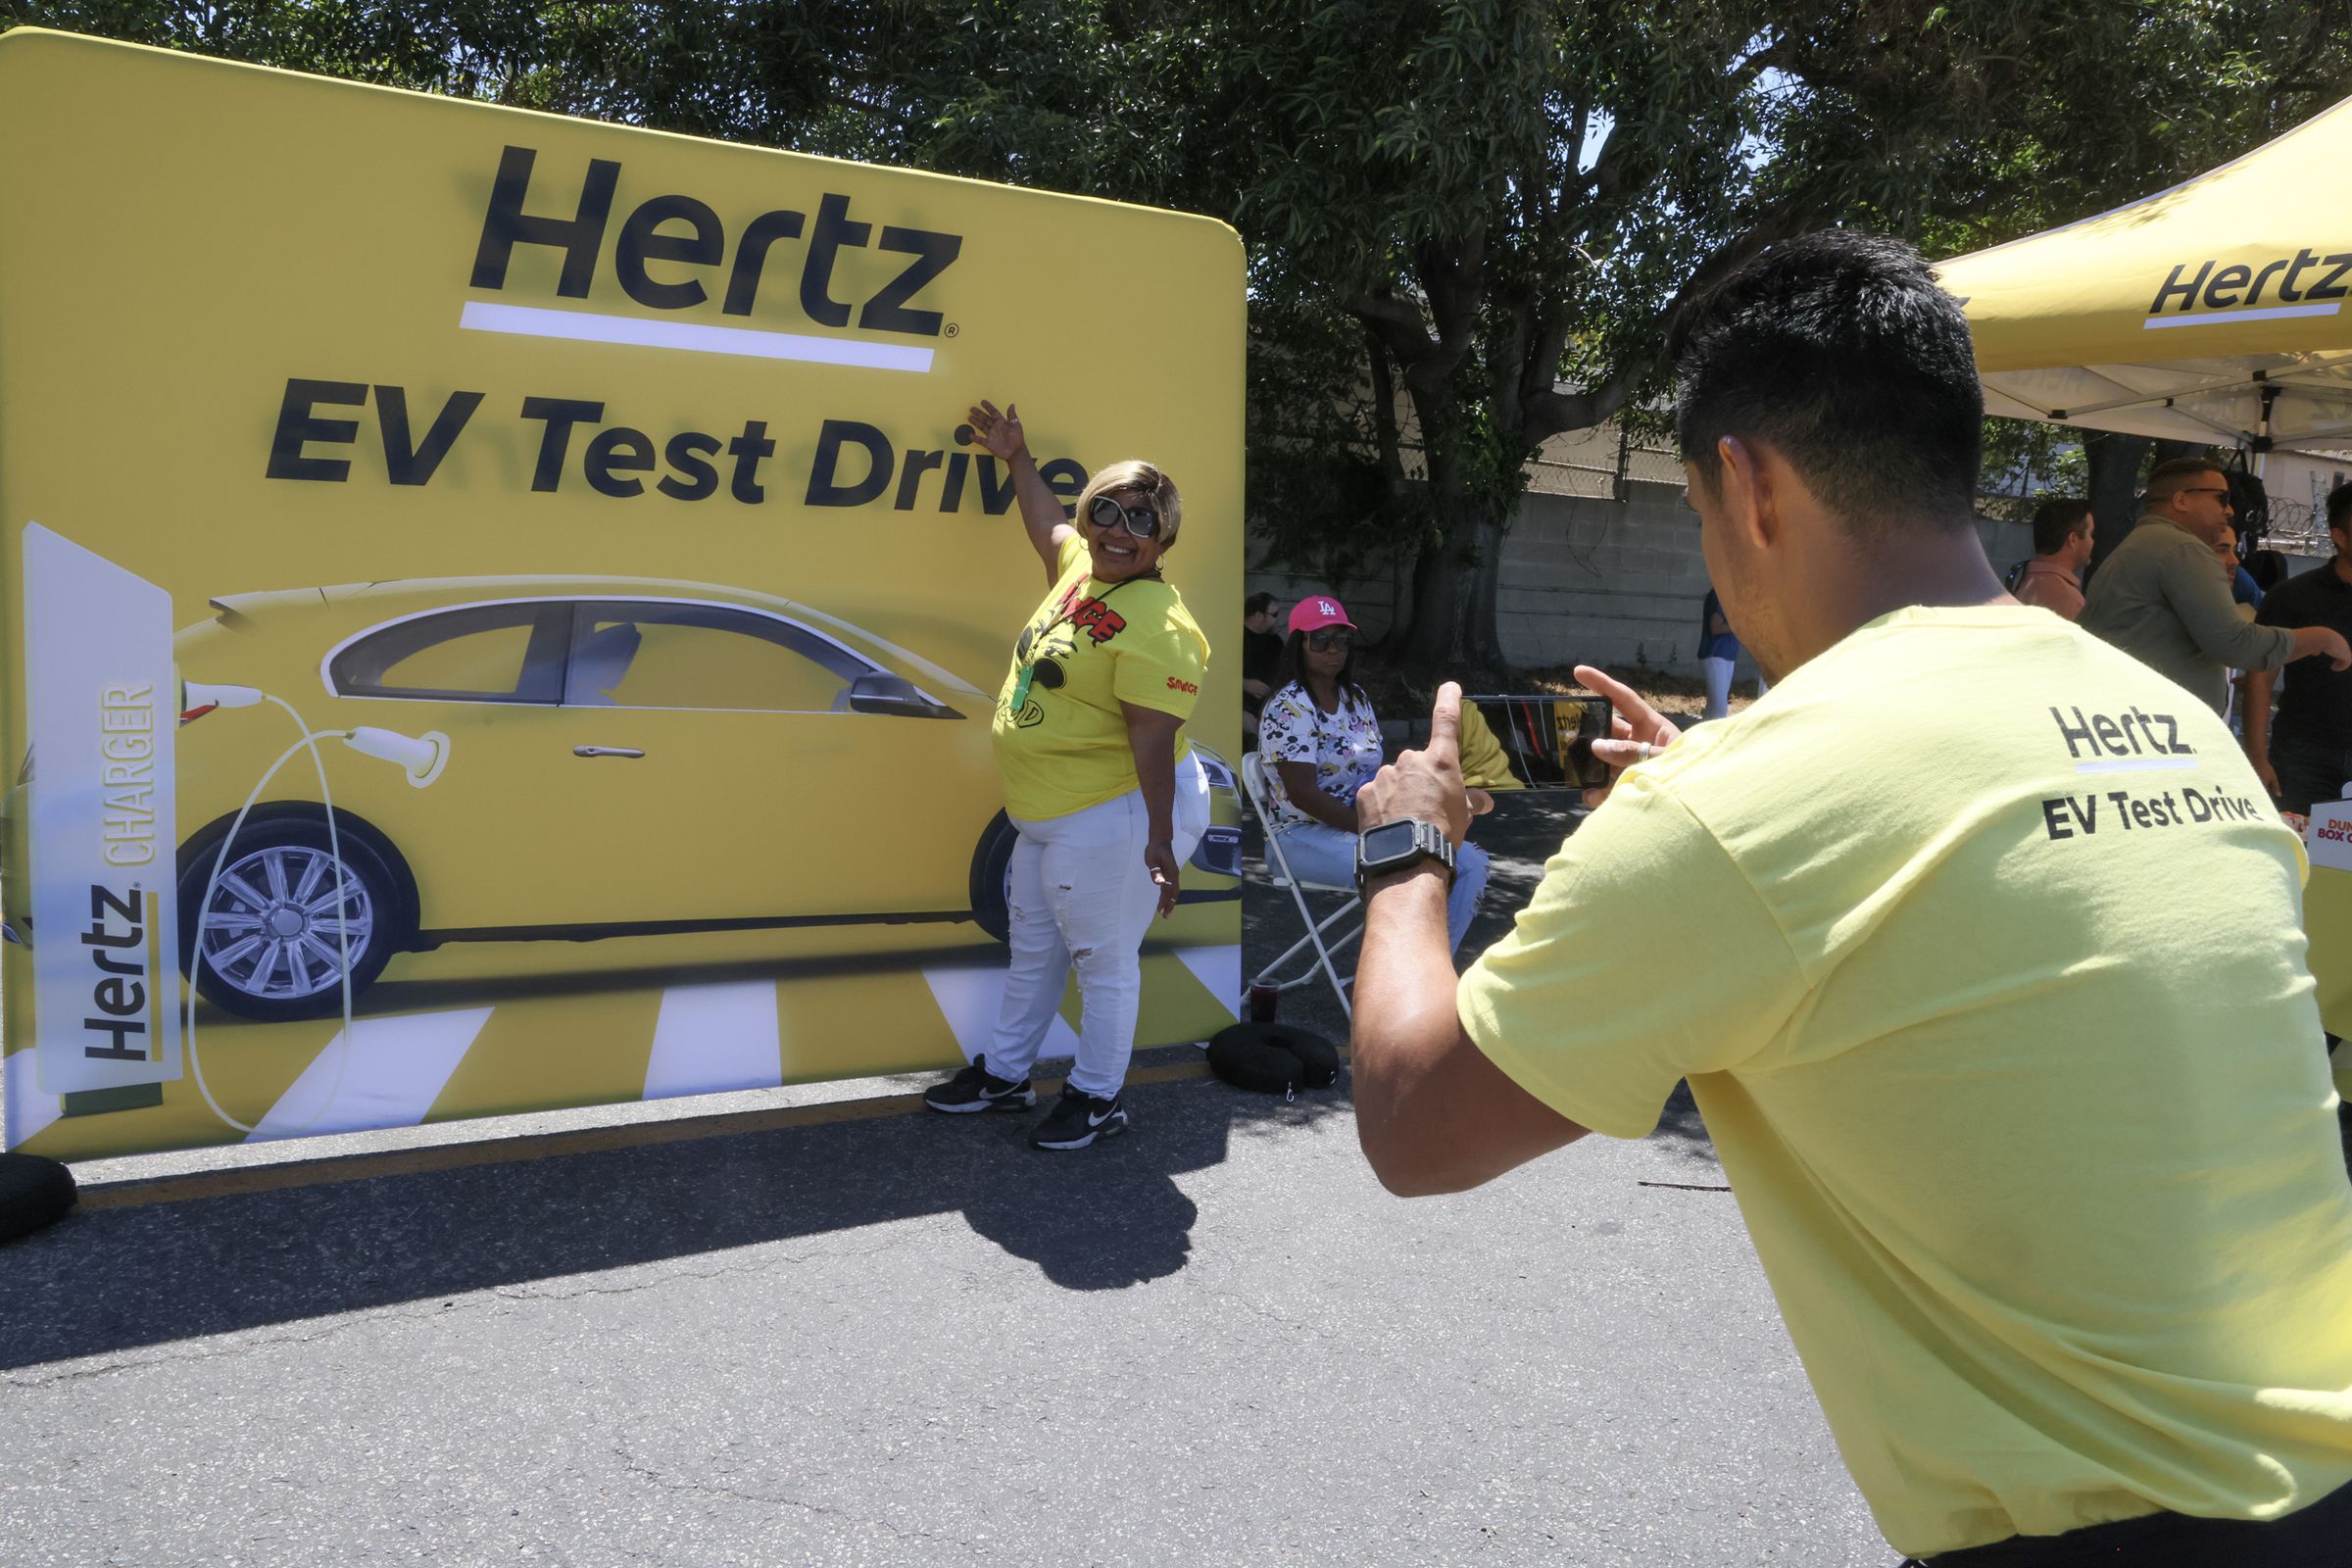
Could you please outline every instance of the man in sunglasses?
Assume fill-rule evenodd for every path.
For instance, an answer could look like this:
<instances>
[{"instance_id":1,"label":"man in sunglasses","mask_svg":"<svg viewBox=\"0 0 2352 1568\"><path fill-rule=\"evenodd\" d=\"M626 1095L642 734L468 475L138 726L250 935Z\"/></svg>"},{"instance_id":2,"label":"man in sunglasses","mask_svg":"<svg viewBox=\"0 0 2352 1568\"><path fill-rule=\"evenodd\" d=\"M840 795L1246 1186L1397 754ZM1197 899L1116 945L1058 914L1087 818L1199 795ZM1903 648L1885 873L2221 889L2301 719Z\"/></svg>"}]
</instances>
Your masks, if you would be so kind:
<instances>
[{"instance_id":1,"label":"man in sunglasses","mask_svg":"<svg viewBox=\"0 0 2352 1568\"><path fill-rule=\"evenodd\" d=\"M2336 671L2352 666L2352 648L2340 634L2324 625L2289 627L2251 624L2237 612L2230 573L2214 553L2234 516L2226 473L2206 459L2177 459L2156 466L2147 481L2143 513L2133 529L2090 580L2080 624L2187 689L2221 713L2229 705L2231 669L2272 672L2292 661L2322 654Z\"/></svg>"}]
</instances>

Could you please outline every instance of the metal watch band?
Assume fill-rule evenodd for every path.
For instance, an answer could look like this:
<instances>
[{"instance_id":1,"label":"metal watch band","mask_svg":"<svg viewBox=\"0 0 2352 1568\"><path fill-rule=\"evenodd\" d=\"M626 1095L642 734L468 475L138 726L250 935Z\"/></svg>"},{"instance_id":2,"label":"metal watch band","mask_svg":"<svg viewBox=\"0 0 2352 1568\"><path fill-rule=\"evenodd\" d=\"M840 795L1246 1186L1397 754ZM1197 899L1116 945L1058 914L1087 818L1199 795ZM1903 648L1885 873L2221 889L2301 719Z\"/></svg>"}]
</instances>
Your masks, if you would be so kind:
<instances>
[{"instance_id":1,"label":"metal watch band","mask_svg":"<svg viewBox=\"0 0 2352 1568\"><path fill-rule=\"evenodd\" d=\"M1452 842L1442 826L1424 819L1410 818L1411 840L1407 852L1388 857L1376 863L1366 862L1363 847L1363 835L1359 834L1356 853L1355 881L1360 895L1370 878L1410 869L1427 860L1435 860L1444 867L1449 883L1456 870Z\"/></svg>"}]
</instances>

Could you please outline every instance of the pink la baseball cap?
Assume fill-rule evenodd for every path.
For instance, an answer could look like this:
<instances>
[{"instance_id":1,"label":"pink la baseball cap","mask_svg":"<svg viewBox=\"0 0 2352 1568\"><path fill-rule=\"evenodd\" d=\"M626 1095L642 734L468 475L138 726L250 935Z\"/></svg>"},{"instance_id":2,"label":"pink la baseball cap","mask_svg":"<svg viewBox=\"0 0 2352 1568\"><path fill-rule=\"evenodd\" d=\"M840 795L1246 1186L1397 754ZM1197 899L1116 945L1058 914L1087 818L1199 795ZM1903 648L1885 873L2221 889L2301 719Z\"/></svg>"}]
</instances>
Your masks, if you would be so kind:
<instances>
[{"instance_id":1,"label":"pink la baseball cap","mask_svg":"<svg viewBox=\"0 0 2352 1568\"><path fill-rule=\"evenodd\" d=\"M1327 596L1313 596L1300 601L1290 613L1287 627L1292 633L1311 631L1334 625L1346 626L1357 630L1338 600Z\"/></svg>"}]
</instances>

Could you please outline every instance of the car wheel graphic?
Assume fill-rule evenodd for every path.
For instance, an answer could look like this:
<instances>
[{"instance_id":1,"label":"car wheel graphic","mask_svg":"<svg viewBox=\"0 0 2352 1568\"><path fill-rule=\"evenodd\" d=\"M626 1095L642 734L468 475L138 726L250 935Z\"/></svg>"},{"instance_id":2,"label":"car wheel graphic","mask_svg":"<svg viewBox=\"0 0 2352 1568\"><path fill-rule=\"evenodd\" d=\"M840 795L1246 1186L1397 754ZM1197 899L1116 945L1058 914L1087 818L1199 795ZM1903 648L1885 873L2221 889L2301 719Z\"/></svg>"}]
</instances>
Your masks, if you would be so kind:
<instances>
[{"instance_id":1,"label":"car wheel graphic","mask_svg":"<svg viewBox=\"0 0 2352 1568\"><path fill-rule=\"evenodd\" d=\"M1007 941L1009 927L1008 899L1009 864L1018 834L1005 813L1000 810L983 832L973 859L968 893L975 922L998 942Z\"/></svg>"},{"instance_id":2,"label":"car wheel graphic","mask_svg":"<svg viewBox=\"0 0 2352 1568\"><path fill-rule=\"evenodd\" d=\"M402 921L395 877L366 840L346 829L341 832L342 888L338 896L335 857L323 819L289 817L248 822L238 835L216 881L212 876L218 842L184 857L179 888L183 970L191 971L200 996L224 1010L250 1019L277 1021L336 1015L342 1007L341 952L348 945L355 997L377 978L396 946Z\"/></svg>"}]
</instances>

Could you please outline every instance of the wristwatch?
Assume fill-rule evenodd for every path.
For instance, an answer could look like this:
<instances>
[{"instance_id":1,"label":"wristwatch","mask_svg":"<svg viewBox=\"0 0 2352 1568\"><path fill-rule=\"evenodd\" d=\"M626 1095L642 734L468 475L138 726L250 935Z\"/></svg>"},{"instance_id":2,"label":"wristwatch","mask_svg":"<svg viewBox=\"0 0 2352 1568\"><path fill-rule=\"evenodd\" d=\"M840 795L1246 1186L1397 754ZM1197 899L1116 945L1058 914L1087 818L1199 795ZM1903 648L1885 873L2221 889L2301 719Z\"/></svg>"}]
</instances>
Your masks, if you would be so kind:
<instances>
[{"instance_id":1,"label":"wristwatch","mask_svg":"<svg viewBox=\"0 0 2352 1568\"><path fill-rule=\"evenodd\" d=\"M1444 827L1426 820L1409 818L1384 823L1358 834L1354 874L1359 893L1364 891L1368 879L1413 867L1424 860L1436 860L1445 868L1449 882L1455 868L1454 849Z\"/></svg>"}]
</instances>

